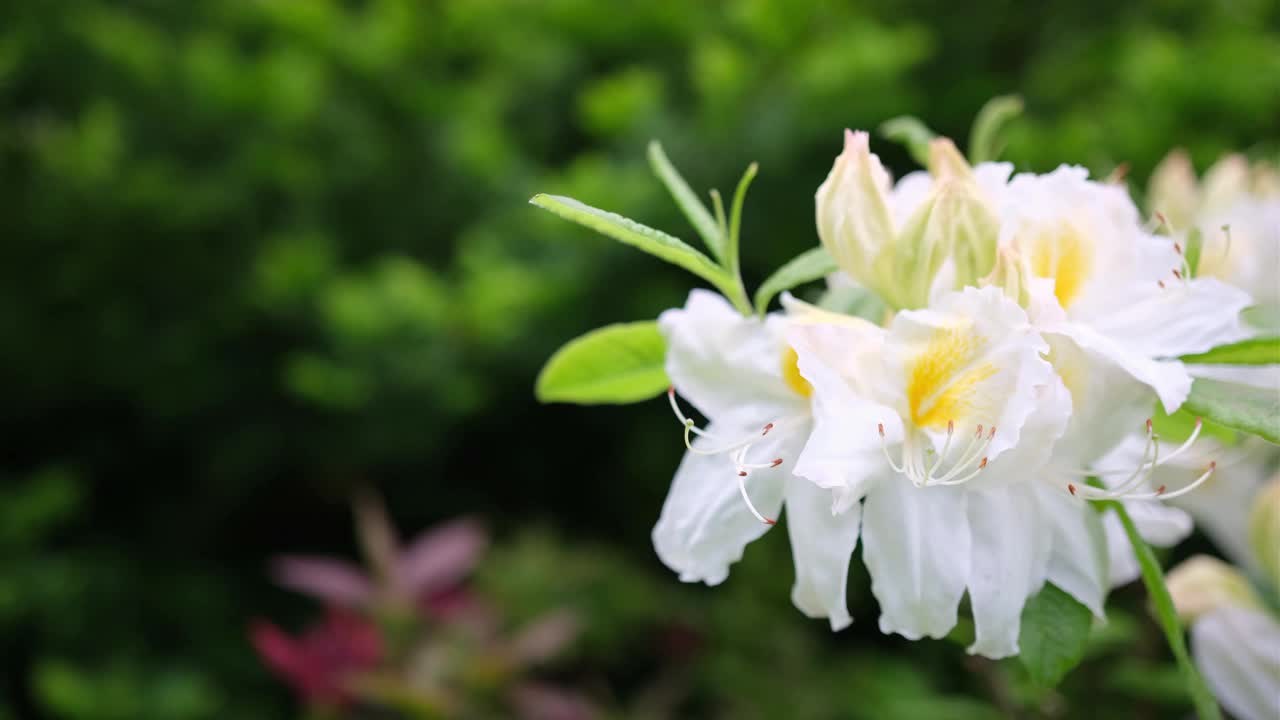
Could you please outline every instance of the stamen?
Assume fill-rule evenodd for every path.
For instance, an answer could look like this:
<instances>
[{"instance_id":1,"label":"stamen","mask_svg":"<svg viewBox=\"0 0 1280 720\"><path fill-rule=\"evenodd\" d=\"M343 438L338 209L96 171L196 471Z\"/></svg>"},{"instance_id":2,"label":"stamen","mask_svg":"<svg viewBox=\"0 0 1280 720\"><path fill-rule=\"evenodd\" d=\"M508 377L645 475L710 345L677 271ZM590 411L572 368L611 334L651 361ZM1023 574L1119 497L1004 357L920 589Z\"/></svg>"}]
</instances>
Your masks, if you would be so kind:
<instances>
[{"instance_id":1,"label":"stamen","mask_svg":"<svg viewBox=\"0 0 1280 720\"><path fill-rule=\"evenodd\" d=\"M1140 487L1150 480L1155 468L1166 464L1186 451L1199 437L1204 423L1197 417L1193 430L1187 440L1165 456L1161 458L1159 436L1153 432L1152 420L1148 419L1146 423L1146 442L1141 460L1124 481L1110 488L1101 488L1090 486L1078 486L1070 483L1066 486L1070 493L1092 500L1169 500L1192 492L1207 480L1217 468L1217 461L1211 462L1207 470L1186 486L1169 493L1165 485L1160 485L1154 492L1141 492ZM1094 470L1081 473L1085 475L1100 476L1130 471Z\"/></svg>"},{"instance_id":2,"label":"stamen","mask_svg":"<svg viewBox=\"0 0 1280 720\"><path fill-rule=\"evenodd\" d=\"M752 514L763 523L769 525L775 525L777 521L763 515L756 509L747 492L745 484L745 479L748 475L746 468L770 467L774 464L750 464L745 462L746 447L737 452L734 458L737 468L738 483L741 496Z\"/></svg>"},{"instance_id":3,"label":"stamen","mask_svg":"<svg viewBox=\"0 0 1280 720\"><path fill-rule=\"evenodd\" d=\"M754 432L744 438L726 444L722 447L711 449L695 447L693 435L712 441L723 442L713 434L698 428L694 420L685 416L679 407L674 386L669 386L667 393L669 405L683 429L683 439L688 451L696 454L708 456L727 454L734 467L741 496L752 514L764 524L775 525L776 521L761 514L755 507L746 491L745 482L750 470L776 468L785 461L780 457L764 463L755 463L747 462L747 454L752 446L781 423L790 422L798 418L788 418L769 422L763 426L759 433Z\"/></svg>"},{"instance_id":4,"label":"stamen","mask_svg":"<svg viewBox=\"0 0 1280 720\"><path fill-rule=\"evenodd\" d=\"M882 450L887 462L894 471L905 476L917 487L940 485L958 485L970 481L987 466L988 458L985 454L994 437L996 429L993 425L989 431L979 423L957 459L951 460L954 448L955 430L954 421L949 421L945 440L940 452L935 452L932 441L921 431L910 432L903 438L901 450L901 462L896 462L889 450L882 422L876 426L881 437ZM944 464L949 464L948 468L940 470Z\"/></svg>"}]
</instances>

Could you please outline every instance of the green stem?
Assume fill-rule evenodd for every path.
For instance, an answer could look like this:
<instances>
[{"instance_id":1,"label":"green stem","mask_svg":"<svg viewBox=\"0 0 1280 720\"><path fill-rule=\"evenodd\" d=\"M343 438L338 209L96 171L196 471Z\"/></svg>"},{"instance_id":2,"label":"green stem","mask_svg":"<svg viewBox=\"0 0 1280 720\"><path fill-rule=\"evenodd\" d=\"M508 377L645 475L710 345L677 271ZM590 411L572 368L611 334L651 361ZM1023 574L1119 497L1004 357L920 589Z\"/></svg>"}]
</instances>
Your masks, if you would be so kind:
<instances>
[{"instance_id":1,"label":"green stem","mask_svg":"<svg viewBox=\"0 0 1280 720\"><path fill-rule=\"evenodd\" d=\"M1185 681L1200 720L1221 720L1222 716L1212 693L1195 667L1189 655L1183 629L1164 579L1161 567L1149 545L1144 541L1132 519L1122 504L1116 501L1103 501L1096 504L1116 513L1133 548L1139 564L1142 578L1170 647Z\"/></svg>"}]
</instances>

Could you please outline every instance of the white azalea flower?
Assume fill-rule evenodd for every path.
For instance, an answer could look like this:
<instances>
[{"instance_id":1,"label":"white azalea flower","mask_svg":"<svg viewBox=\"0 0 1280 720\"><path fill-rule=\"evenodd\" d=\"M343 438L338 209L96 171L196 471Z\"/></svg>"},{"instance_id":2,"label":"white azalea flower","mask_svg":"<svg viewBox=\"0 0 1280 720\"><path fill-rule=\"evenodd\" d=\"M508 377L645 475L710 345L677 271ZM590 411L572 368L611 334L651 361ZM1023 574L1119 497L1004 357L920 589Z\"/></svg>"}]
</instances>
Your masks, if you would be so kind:
<instances>
[{"instance_id":1,"label":"white azalea flower","mask_svg":"<svg viewBox=\"0 0 1280 720\"><path fill-rule=\"evenodd\" d=\"M1280 621L1241 571L1219 560L1204 556L1194 556L1169 573L1167 583L1178 612L1190 625L1193 657L1219 701L1230 713L1245 720L1264 720L1280 716ZM1252 542L1246 546L1249 566L1261 571L1258 575L1275 590L1280 580L1280 484L1279 476L1255 496L1252 512L1247 512ZM1246 512L1238 512L1231 517L1240 526L1246 525Z\"/></svg>"},{"instance_id":2,"label":"white azalea flower","mask_svg":"<svg viewBox=\"0 0 1280 720\"><path fill-rule=\"evenodd\" d=\"M1275 281L1280 265L1280 170L1262 162L1251 167L1242 156L1233 154L1223 157L1206 172L1203 181L1197 181L1194 170L1185 152L1176 150L1169 153L1153 173L1148 192L1148 205L1153 213L1158 213L1174 236L1183 240L1190 229L1199 229L1204 244L1200 258L1199 273L1229 282L1249 292L1258 304L1280 305L1280 284Z\"/></svg>"},{"instance_id":3,"label":"white azalea flower","mask_svg":"<svg viewBox=\"0 0 1280 720\"><path fill-rule=\"evenodd\" d=\"M664 312L658 321L668 341L667 370L674 386L669 395L673 409L683 425L689 449L678 470L652 536L658 556L685 581L714 585L726 580L730 565L741 558L746 545L767 532L784 503L797 576L792 595L795 605L810 617L827 617L835 630L851 623L845 597L848 568L859 532L859 513L831 514L830 493L792 475L791 470L813 427L810 406L811 386L797 373L795 352L785 343L785 317L773 313L763 319L741 316L720 295L695 289L683 309ZM709 420L705 429L699 428L679 408L677 392Z\"/></svg>"},{"instance_id":4,"label":"white azalea flower","mask_svg":"<svg viewBox=\"0 0 1280 720\"><path fill-rule=\"evenodd\" d=\"M864 556L881 609L880 629L913 639L944 636L954 627L960 597L969 590L977 636L969 651L996 658L1016 654L1021 612L1026 599L1050 579L1101 615L1106 585L1106 558L1097 514L1080 500L1039 480L1038 474L1070 414L1070 397L1043 356L1049 347L1029 323L1025 311L994 288L969 288L941 296L929 309L899 312L887 330L852 321L795 323L787 334L799 355L799 371L814 388L815 427L794 472L833 492L835 514L857 512L862 497Z\"/></svg>"},{"instance_id":5,"label":"white azalea flower","mask_svg":"<svg viewBox=\"0 0 1280 720\"><path fill-rule=\"evenodd\" d=\"M1091 182L1085 169L1065 166L1047 175L1016 175L1001 197L1001 246L1015 252L1033 277L1053 283L1029 283L1036 325L1042 332L1067 339L1086 352L1092 368L1104 363L1114 365L1153 389L1169 413L1177 409L1190 389L1191 376L1175 358L1247 337L1238 314L1252 302L1245 292L1212 278L1188 279L1184 260L1173 241L1144 232L1134 205L1122 188Z\"/></svg>"}]
</instances>

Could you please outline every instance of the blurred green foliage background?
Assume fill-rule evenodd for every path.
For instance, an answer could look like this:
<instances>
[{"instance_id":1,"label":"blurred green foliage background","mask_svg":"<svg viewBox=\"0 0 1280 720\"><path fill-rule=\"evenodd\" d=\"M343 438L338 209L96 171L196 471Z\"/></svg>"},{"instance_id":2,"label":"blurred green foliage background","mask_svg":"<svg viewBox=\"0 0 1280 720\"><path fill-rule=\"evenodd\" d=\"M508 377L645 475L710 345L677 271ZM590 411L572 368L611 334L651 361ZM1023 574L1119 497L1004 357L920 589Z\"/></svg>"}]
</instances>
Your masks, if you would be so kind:
<instances>
[{"instance_id":1,"label":"blurred green foliage background","mask_svg":"<svg viewBox=\"0 0 1280 720\"><path fill-rule=\"evenodd\" d=\"M535 191L571 195L685 237L693 236L645 165L644 143L658 137L695 187L729 187L750 160L762 165L745 214L744 263L749 285L814 242L812 194L840 147L840 132L911 112L958 139L987 97L1017 91L1028 113L1011 128L1007 157L1025 170L1082 162L1103 175L1125 162L1140 182L1171 145L1186 146L1201 168L1227 149L1274 153L1280 136L1280 5L1271 0L1109 2L772 1L244 0L201 2L64 0L0 6L0 417L0 718L239 718L295 716L297 708L251 653L244 631L253 616L302 617L312 609L267 583L266 558L282 551L354 552L345 499L359 482L380 486L400 526L410 530L466 511L485 518L500 544L479 582L516 613L579 604L591 629L558 672L633 716L988 717L1008 713L1106 717L1102 696L1154 718L1186 708L1137 596L1126 596L1094 652L1126 647L1123 660L1079 672L1055 693L1029 690L1009 667L966 659L960 646L880 637L864 579L852 582L856 626L835 637L789 608L789 552L781 534L753 547L725 588L684 587L654 559L647 538L683 446L660 401L623 410L536 406L530 388L539 365L564 340L609 321L649 318L682 302L691 278L527 206ZM875 148L899 174L912 168L905 152L881 139Z\"/></svg>"}]
</instances>

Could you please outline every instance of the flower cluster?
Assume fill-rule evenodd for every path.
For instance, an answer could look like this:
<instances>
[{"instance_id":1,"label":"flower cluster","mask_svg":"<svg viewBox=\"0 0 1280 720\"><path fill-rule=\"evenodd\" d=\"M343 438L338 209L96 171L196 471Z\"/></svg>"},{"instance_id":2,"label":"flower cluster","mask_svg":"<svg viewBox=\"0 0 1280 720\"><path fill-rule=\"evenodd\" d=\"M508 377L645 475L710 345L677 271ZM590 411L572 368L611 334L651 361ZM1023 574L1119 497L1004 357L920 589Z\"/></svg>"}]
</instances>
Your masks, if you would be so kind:
<instances>
[{"instance_id":1,"label":"flower cluster","mask_svg":"<svg viewBox=\"0 0 1280 720\"><path fill-rule=\"evenodd\" d=\"M532 204L685 268L719 291L693 290L684 306L663 312L655 324L633 323L602 328L564 346L537 381L541 400L630 403L656 395L662 382L686 449L651 537L658 555L684 581L719 585L752 542L780 523L786 527L794 562L793 604L838 631L852 622L845 591L858 544L880 609L880 631L914 639L950 636L964 607L973 618L971 653L997 659L1021 653L1027 603L1076 603L1074 634L1087 635L1089 614L1101 618L1110 588L1141 576L1159 599L1158 616L1171 639L1182 633L1148 545L1174 546L1199 525L1221 549L1275 589L1280 529L1274 490L1247 538L1242 510L1280 457L1280 179L1275 167L1228 156L1198 181L1185 154L1173 152L1153 174L1144 215L1119 179L1093 180L1085 168L1064 165L1046 174L1016 173L1009 163L969 160L914 119L898 137L926 168L893 181L863 132L845 131L844 146L815 196L817 246L768 276L751 302L742 283L738 258L742 201L756 167L743 176L729 214L714 190L714 214L702 205L656 144L649 149L655 170L710 250L710 257L672 236L567 198L538 195ZM1275 621L1234 573L1198 560L1170 580L1189 619L1204 672L1229 709L1243 717L1273 717L1280 686ZM973 158L993 158L991 122L1016 104L1005 97L974 134ZM1212 700L1191 663L1174 647L1202 717L1212 717ZM827 290L806 303L786 291L825 277ZM1253 654L1233 664L1229 649L1237 643ZM1218 610L1227 606L1255 613L1247 618Z\"/></svg>"},{"instance_id":2,"label":"flower cluster","mask_svg":"<svg viewBox=\"0 0 1280 720\"><path fill-rule=\"evenodd\" d=\"M948 635L967 592L977 634L969 651L996 658L1018 653L1019 618L1026 600L1049 581L1101 616L1108 587L1134 575L1111 572L1106 531L1088 500L1120 500L1130 505L1150 539L1168 544L1190 532L1188 516L1159 502L1188 495L1213 475L1214 461L1190 468L1172 465L1195 452L1201 422L1179 446L1167 446L1149 419L1155 406L1174 414L1188 397L1194 376L1178 358L1248 337L1240 312L1254 302L1242 288L1198 273L1180 241L1144 220L1123 187L1091 180L1083 168L1065 166L1047 174L1015 174L1007 163L968 164L948 139L930 143L928 169L892 182L863 133L846 132L844 149L816 196L818 236L843 276L834 282L872 289L888 310L871 321L784 295L782 312L743 316L717 294L695 289L685 306L661 315L672 406L688 447L652 536L660 558L686 581L722 582L746 545L767 531L784 508L797 572L792 597L799 610L838 629L851 622L844 595L851 557L860 539L884 631L915 639ZM1116 452L1136 431L1140 448L1135 458ZM680 407L684 400L708 420L702 428Z\"/></svg>"}]
</instances>

